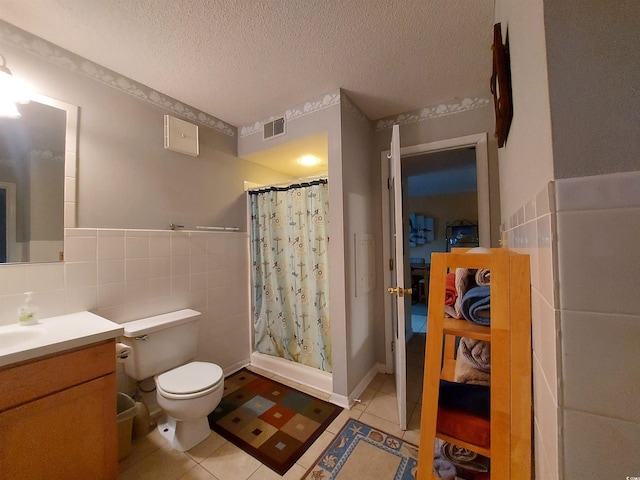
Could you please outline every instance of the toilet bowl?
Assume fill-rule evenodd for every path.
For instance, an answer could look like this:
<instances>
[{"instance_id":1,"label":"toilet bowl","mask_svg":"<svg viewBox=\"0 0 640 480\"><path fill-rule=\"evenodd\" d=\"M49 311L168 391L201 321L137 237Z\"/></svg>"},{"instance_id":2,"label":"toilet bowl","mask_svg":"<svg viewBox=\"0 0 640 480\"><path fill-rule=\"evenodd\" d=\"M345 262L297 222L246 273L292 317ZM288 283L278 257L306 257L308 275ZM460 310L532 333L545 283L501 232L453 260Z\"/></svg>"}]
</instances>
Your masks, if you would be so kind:
<instances>
[{"instance_id":1,"label":"toilet bowl","mask_svg":"<svg viewBox=\"0 0 640 480\"><path fill-rule=\"evenodd\" d=\"M189 450L208 437L211 433L207 416L214 410L221 400L224 387L224 377L222 369L213 363L193 361L196 354L197 346L199 312L189 309L123 323L124 331L121 341L131 348L131 352L125 361L125 372L138 382L139 387L145 381L154 380L156 389L156 401L162 413L157 423L157 427L161 435L167 439L172 448L181 451Z\"/></svg>"},{"instance_id":2,"label":"toilet bowl","mask_svg":"<svg viewBox=\"0 0 640 480\"><path fill-rule=\"evenodd\" d=\"M224 388L223 370L217 365L204 362L190 362L155 377L157 402L164 412L158 423L157 429L169 442L174 449L185 452L201 442L209 436L210 430L207 416L214 410L221 400Z\"/></svg>"}]
</instances>

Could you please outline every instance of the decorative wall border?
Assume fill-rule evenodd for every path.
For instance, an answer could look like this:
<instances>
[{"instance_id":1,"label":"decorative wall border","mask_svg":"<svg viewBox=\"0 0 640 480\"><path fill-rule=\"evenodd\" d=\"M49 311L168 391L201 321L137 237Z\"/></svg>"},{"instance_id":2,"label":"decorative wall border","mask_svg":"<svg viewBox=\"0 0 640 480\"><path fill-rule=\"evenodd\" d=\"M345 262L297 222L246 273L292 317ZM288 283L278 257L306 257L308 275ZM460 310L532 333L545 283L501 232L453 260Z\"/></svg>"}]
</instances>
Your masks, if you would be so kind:
<instances>
[{"instance_id":1,"label":"decorative wall border","mask_svg":"<svg viewBox=\"0 0 640 480\"><path fill-rule=\"evenodd\" d=\"M211 128L226 135L233 137L237 135L237 128L219 119L183 103L113 71L101 66L32 34L1 20L0 21L0 39L17 47L24 51L72 72L78 73L149 103L153 104L185 118Z\"/></svg>"},{"instance_id":2,"label":"decorative wall border","mask_svg":"<svg viewBox=\"0 0 640 480\"><path fill-rule=\"evenodd\" d=\"M260 133L262 135L263 123L272 121L278 118L284 117L286 122L302 117L333 106L340 103L341 92L339 90L329 93L317 99L311 100L293 107L278 115L273 115L267 119L257 122L252 125L241 127L239 137L244 137Z\"/></svg>"},{"instance_id":3,"label":"decorative wall border","mask_svg":"<svg viewBox=\"0 0 640 480\"><path fill-rule=\"evenodd\" d=\"M395 124L403 125L463 112L479 108L485 107L491 104L492 99L483 97L477 97L471 98L467 97L459 102L442 103L429 106L394 116L383 118L375 122L375 130L380 131L386 129L390 129Z\"/></svg>"}]
</instances>

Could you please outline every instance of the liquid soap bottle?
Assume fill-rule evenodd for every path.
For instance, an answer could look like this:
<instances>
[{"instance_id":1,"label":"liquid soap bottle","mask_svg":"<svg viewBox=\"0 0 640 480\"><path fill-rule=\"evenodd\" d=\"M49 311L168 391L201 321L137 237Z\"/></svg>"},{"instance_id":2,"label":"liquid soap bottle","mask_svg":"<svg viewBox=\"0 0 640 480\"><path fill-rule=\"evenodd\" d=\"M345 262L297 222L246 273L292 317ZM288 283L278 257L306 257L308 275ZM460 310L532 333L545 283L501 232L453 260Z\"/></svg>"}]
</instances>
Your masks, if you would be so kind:
<instances>
[{"instance_id":1,"label":"liquid soap bottle","mask_svg":"<svg viewBox=\"0 0 640 480\"><path fill-rule=\"evenodd\" d=\"M18 309L18 316L19 324L24 326L31 325L38 323L36 313L37 309L32 303L32 298L33 292L25 292L24 304Z\"/></svg>"}]
</instances>

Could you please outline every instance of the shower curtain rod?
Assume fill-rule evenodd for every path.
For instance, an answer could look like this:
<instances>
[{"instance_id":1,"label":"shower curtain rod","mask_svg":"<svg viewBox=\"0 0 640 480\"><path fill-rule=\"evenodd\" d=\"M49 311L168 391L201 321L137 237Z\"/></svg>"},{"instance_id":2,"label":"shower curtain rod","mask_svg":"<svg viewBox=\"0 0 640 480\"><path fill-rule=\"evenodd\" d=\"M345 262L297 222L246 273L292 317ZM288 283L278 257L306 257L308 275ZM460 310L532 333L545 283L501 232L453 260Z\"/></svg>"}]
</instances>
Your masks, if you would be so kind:
<instances>
[{"instance_id":1,"label":"shower curtain rod","mask_svg":"<svg viewBox=\"0 0 640 480\"><path fill-rule=\"evenodd\" d=\"M286 190L297 185L304 186L310 183L315 182L324 183L328 182L328 175L324 174L326 175L321 175L301 178L273 184L258 186L260 187L254 187L247 190L248 193L254 193L278 189Z\"/></svg>"}]
</instances>

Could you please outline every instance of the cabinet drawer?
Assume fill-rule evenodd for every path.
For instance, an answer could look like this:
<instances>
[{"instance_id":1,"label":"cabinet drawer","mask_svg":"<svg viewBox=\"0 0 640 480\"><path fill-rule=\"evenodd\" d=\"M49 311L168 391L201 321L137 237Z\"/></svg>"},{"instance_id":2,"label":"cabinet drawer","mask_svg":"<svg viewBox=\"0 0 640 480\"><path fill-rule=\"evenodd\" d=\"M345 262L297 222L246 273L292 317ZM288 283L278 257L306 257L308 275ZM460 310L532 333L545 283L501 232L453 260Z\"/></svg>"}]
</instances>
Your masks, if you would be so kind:
<instances>
[{"instance_id":1,"label":"cabinet drawer","mask_svg":"<svg viewBox=\"0 0 640 480\"><path fill-rule=\"evenodd\" d=\"M115 340L111 339L103 342L15 365L0 369L0 389L3 393L0 397L0 411L25 403L44 396L105 375L115 372Z\"/></svg>"}]
</instances>

